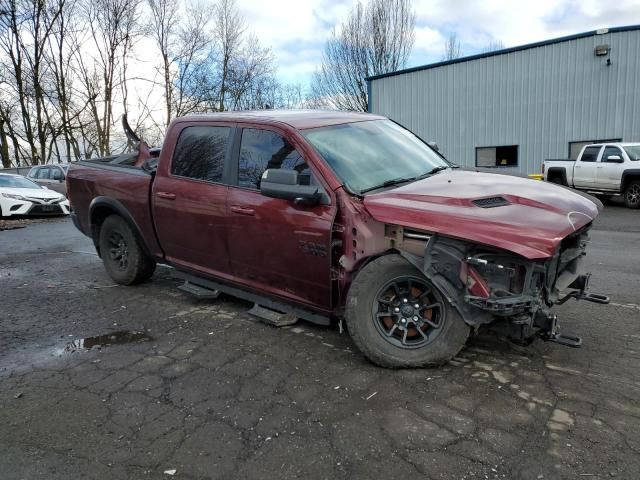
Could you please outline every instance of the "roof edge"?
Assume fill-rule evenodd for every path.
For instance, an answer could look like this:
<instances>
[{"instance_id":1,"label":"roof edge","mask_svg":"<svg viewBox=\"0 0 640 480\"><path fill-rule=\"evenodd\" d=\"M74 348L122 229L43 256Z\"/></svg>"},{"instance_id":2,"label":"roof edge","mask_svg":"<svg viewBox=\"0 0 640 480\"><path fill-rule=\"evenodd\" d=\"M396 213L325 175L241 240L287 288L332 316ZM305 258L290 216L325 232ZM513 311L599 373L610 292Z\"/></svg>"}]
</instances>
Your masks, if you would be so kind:
<instances>
[{"instance_id":1,"label":"roof edge","mask_svg":"<svg viewBox=\"0 0 640 480\"><path fill-rule=\"evenodd\" d=\"M502 55L511 53L555 44L573 40L611 33L615 33L640 30L640 24L634 25L606 28L585 32L527 44L516 46L494 51L467 56L452 60L443 61L376 75L366 77L365 81L371 81L394 76L432 69L454 64L461 63L489 57Z\"/></svg>"}]
</instances>

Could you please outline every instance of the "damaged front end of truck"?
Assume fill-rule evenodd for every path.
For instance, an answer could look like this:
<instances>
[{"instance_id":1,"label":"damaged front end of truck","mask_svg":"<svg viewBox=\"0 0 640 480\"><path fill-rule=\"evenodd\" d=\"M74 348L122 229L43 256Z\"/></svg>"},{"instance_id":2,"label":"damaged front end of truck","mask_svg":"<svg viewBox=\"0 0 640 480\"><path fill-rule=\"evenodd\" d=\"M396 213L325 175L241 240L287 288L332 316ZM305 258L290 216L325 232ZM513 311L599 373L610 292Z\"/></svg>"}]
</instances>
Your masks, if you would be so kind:
<instances>
[{"instance_id":1,"label":"damaged front end of truck","mask_svg":"<svg viewBox=\"0 0 640 480\"><path fill-rule=\"evenodd\" d=\"M580 347L582 342L581 337L561 332L557 316L551 308L572 298L603 304L610 303L607 296L587 292L590 274L583 273L583 260L589 240L590 223L563 239L555 254L545 259L528 259L511 252L437 234L432 235L410 231L400 228L394 229L400 253L426 275L458 311L467 324L476 329L486 325L520 344L529 345L535 337L572 347ZM421 253L417 242L425 242Z\"/></svg>"}]
</instances>

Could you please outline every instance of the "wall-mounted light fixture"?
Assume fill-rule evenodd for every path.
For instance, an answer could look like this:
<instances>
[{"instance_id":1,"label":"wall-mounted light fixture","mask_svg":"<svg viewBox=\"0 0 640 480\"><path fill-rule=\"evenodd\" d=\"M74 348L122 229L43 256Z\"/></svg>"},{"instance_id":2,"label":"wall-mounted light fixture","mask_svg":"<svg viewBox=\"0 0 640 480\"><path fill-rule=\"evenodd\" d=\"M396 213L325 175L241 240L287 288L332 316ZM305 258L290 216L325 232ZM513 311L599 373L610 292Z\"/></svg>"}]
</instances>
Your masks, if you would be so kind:
<instances>
[{"instance_id":1,"label":"wall-mounted light fixture","mask_svg":"<svg viewBox=\"0 0 640 480\"><path fill-rule=\"evenodd\" d=\"M594 54L595 52L595 56L606 56L610 53L610 49L608 44L603 44L595 47Z\"/></svg>"}]
</instances>

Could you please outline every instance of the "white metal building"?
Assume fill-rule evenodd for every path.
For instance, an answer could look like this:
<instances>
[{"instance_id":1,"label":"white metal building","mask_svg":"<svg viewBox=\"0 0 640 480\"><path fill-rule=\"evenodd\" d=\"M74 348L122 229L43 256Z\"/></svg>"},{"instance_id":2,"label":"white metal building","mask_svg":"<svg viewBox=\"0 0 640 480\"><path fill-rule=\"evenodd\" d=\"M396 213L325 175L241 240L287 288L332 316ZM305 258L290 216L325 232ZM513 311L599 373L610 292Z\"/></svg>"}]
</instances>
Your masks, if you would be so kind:
<instances>
[{"instance_id":1,"label":"white metal building","mask_svg":"<svg viewBox=\"0 0 640 480\"><path fill-rule=\"evenodd\" d=\"M575 157L584 144L605 141L640 141L640 25L600 30L370 77L368 81L370 112L387 116L410 129L428 141L435 141L446 158L465 166L493 168L522 173L539 173L543 159Z\"/></svg>"}]
</instances>

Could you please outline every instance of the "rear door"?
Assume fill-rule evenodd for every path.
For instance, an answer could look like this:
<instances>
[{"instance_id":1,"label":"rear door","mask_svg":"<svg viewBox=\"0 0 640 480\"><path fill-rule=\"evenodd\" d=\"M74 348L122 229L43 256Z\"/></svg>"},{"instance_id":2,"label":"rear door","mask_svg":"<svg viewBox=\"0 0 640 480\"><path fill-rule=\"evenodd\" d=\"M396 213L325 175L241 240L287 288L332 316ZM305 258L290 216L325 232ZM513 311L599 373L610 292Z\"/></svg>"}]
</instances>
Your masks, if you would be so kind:
<instances>
[{"instance_id":1,"label":"rear door","mask_svg":"<svg viewBox=\"0 0 640 480\"><path fill-rule=\"evenodd\" d=\"M152 188L153 216L158 238L167 260L172 264L187 270L224 277L230 277L230 266L226 240L227 227L226 208L228 189L226 179L231 149L231 142L234 129L232 125L222 123L188 122L174 126L172 134L177 135L177 141L173 142L173 150L164 152Z\"/></svg>"},{"instance_id":2,"label":"rear door","mask_svg":"<svg viewBox=\"0 0 640 480\"><path fill-rule=\"evenodd\" d=\"M626 157L619 147L610 145L604 147L603 153L598 164L597 170L596 183L597 188L601 188L607 190L619 190L621 185L621 180L625 165L624 161ZM619 157L621 161L615 161L615 157Z\"/></svg>"},{"instance_id":3,"label":"rear door","mask_svg":"<svg viewBox=\"0 0 640 480\"><path fill-rule=\"evenodd\" d=\"M47 185L47 187L59 193L66 194L66 190L65 175L62 168L55 165L50 167L49 176L49 182Z\"/></svg>"},{"instance_id":4,"label":"rear door","mask_svg":"<svg viewBox=\"0 0 640 480\"><path fill-rule=\"evenodd\" d=\"M293 301L328 310L331 306L330 253L331 229L336 210L334 205L301 206L289 201L264 197L259 190L261 177L266 168L284 168L297 170L303 183L317 184L328 193L328 189L303 153L302 144L282 130L262 125L246 125L238 132L235 167L236 171L228 196L229 234L228 245L234 275L250 287L286 298Z\"/></svg>"},{"instance_id":5,"label":"rear door","mask_svg":"<svg viewBox=\"0 0 640 480\"><path fill-rule=\"evenodd\" d=\"M575 187L585 188L594 187L596 183L596 175L599 156L603 146L586 146L580 158L575 162L574 169L574 175L573 182Z\"/></svg>"}]
</instances>

